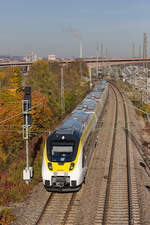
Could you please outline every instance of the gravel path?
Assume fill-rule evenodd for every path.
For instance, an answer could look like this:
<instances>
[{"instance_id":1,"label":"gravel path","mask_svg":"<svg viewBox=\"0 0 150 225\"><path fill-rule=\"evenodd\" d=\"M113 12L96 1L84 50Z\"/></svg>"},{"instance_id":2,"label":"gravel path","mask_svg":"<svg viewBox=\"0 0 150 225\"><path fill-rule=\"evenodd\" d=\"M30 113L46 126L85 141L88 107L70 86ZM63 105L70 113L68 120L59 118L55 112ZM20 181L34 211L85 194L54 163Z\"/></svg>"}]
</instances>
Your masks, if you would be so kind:
<instances>
[{"instance_id":1,"label":"gravel path","mask_svg":"<svg viewBox=\"0 0 150 225\"><path fill-rule=\"evenodd\" d=\"M35 187L33 190L29 195L26 201L17 204L13 204L12 208L15 215L17 215L16 220L12 223L10 224L15 225L34 225L39 215L42 210L43 206L48 198L50 194L51 193L46 192L42 182L35 186Z\"/></svg>"}]
</instances>

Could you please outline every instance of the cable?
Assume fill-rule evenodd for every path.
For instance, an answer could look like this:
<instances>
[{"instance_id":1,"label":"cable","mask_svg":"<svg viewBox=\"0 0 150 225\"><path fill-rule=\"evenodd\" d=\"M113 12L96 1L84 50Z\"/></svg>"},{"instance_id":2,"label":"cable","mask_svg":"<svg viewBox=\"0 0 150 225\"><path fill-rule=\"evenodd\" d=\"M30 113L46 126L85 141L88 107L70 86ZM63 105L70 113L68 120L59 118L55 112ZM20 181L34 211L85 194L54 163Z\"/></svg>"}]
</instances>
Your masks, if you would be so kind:
<instances>
[{"instance_id":1,"label":"cable","mask_svg":"<svg viewBox=\"0 0 150 225\"><path fill-rule=\"evenodd\" d=\"M3 123L8 121L14 118L16 118L16 117L21 115L22 113L22 112L15 115L4 120L1 120L0 123Z\"/></svg>"},{"instance_id":2,"label":"cable","mask_svg":"<svg viewBox=\"0 0 150 225\"><path fill-rule=\"evenodd\" d=\"M0 130L0 132L15 132L22 133L22 131L18 130Z\"/></svg>"},{"instance_id":3,"label":"cable","mask_svg":"<svg viewBox=\"0 0 150 225\"><path fill-rule=\"evenodd\" d=\"M0 130L0 132L16 132L23 133L23 131L21 130L8 130L4 129L6 130ZM29 134L34 133L43 133L50 132L50 130L44 130L42 131L29 131Z\"/></svg>"},{"instance_id":4,"label":"cable","mask_svg":"<svg viewBox=\"0 0 150 225\"><path fill-rule=\"evenodd\" d=\"M23 124L18 125L14 124L7 124L9 125L2 124L4 125L0 125L0 127L21 127L22 125ZM39 124L33 124L32 122L32 126L39 126Z\"/></svg>"},{"instance_id":5,"label":"cable","mask_svg":"<svg viewBox=\"0 0 150 225\"><path fill-rule=\"evenodd\" d=\"M3 123L15 118L18 116L22 115L24 113L21 112L17 114L4 120L1 120L0 123ZM40 103L39 104L34 106L30 108L29 107L29 111L43 104L42 102Z\"/></svg>"}]
</instances>

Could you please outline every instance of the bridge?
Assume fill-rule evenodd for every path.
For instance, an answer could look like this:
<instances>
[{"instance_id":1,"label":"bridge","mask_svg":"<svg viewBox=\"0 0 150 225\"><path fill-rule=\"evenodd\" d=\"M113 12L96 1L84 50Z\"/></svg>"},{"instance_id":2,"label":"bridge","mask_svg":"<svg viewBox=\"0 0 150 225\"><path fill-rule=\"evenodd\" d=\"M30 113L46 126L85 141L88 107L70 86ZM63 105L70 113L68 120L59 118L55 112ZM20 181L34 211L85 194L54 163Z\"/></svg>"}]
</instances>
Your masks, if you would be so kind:
<instances>
[{"instance_id":1,"label":"bridge","mask_svg":"<svg viewBox=\"0 0 150 225\"><path fill-rule=\"evenodd\" d=\"M150 58L142 59L144 58L98 58L94 57L96 58L88 58L76 59L72 59L56 60L51 62L57 62L64 65L69 63L74 62L78 60L82 60L81 61L86 63L89 67L95 67L97 64L99 67L104 66L120 65L131 64L137 64L141 63L150 62ZM7 62L0 62L0 68L4 68L17 66L21 67L24 72L28 72L33 62L17 61L12 61Z\"/></svg>"},{"instance_id":2,"label":"bridge","mask_svg":"<svg viewBox=\"0 0 150 225\"><path fill-rule=\"evenodd\" d=\"M29 72L30 67L32 64L32 62L17 61L10 61L4 62L6 61L2 62L0 60L0 68L14 67L18 66L22 68L21 69L25 76L26 74L27 76L28 70Z\"/></svg>"},{"instance_id":3,"label":"bridge","mask_svg":"<svg viewBox=\"0 0 150 225\"><path fill-rule=\"evenodd\" d=\"M88 66L94 67L98 64L99 67L104 66L118 65L131 64L137 64L141 63L150 62L150 58L142 59L144 58L98 58L94 57L96 58L87 58L79 59L77 60L82 60L84 62L88 64ZM72 59L68 59L66 60L56 60L56 61L64 64L73 62L76 60Z\"/></svg>"}]
</instances>

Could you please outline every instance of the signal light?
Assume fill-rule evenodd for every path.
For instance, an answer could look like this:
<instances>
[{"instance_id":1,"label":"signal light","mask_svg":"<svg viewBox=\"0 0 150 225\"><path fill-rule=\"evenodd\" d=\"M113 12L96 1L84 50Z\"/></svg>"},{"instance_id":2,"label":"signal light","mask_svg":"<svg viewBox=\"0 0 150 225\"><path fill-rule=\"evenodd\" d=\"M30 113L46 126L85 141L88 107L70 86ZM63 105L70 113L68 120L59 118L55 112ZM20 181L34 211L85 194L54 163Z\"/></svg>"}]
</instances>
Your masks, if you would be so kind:
<instances>
[{"instance_id":1,"label":"signal light","mask_svg":"<svg viewBox=\"0 0 150 225\"><path fill-rule=\"evenodd\" d=\"M31 87L25 87L24 90L24 98L22 102L23 118L23 125L26 126L31 126L32 124L32 115L30 113L32 110L32 100L31 91Z\"/></svg>"},{"instance_id":2,"label":"signal light","mask_svg":"<svg viewBox=\"0 0 150 225\"><path fill-rule=\"evenodd\" d=\"M25 112L33 110L31 109L32 107L32 100L31 91L31 87L25 87L24 90L24 94L23 107L23 111Z\"/></svg>"}]
</instances>

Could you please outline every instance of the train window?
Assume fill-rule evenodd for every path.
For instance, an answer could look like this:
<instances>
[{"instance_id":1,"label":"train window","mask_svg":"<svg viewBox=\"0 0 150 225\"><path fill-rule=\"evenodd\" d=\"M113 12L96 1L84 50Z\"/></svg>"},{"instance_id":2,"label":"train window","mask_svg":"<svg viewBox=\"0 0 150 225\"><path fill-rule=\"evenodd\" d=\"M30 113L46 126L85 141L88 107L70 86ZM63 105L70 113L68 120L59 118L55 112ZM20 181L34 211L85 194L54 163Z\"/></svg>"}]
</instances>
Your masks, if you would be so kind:
<instances>
[{"instance_id":1,"label":"train window","mask_svg":"<svg viewBox=\"0 0 150 225\"><path fill-rule=\"evenodd\" d=\"M47 152L48 160L50 161L59 162L63 161L70 162L75 160L76 156L78 151L79 141L80 140L78 136L75 136L74 140L72 139L69 137L63 140L61 139L57 140L59 139L53 140L51 142L50 137L47 141ZM61 157L64 152L65 156L64 158L64 155L61 159ZM54 153L52 156L52 152ZM70 140L68 139L70 138ZM72 138L72 135L71 136Z\"/></svg>"},{"instance_id":2,"label":"train window","mask_svg":"<svg viewBox=\"0 0 150 225\"><path fill-rule=\"evenodd\" d=\"M53 146L52 149L52 161L55 162L68 162L72 161L73 146Z\"/></svg>"}]
</instances>

